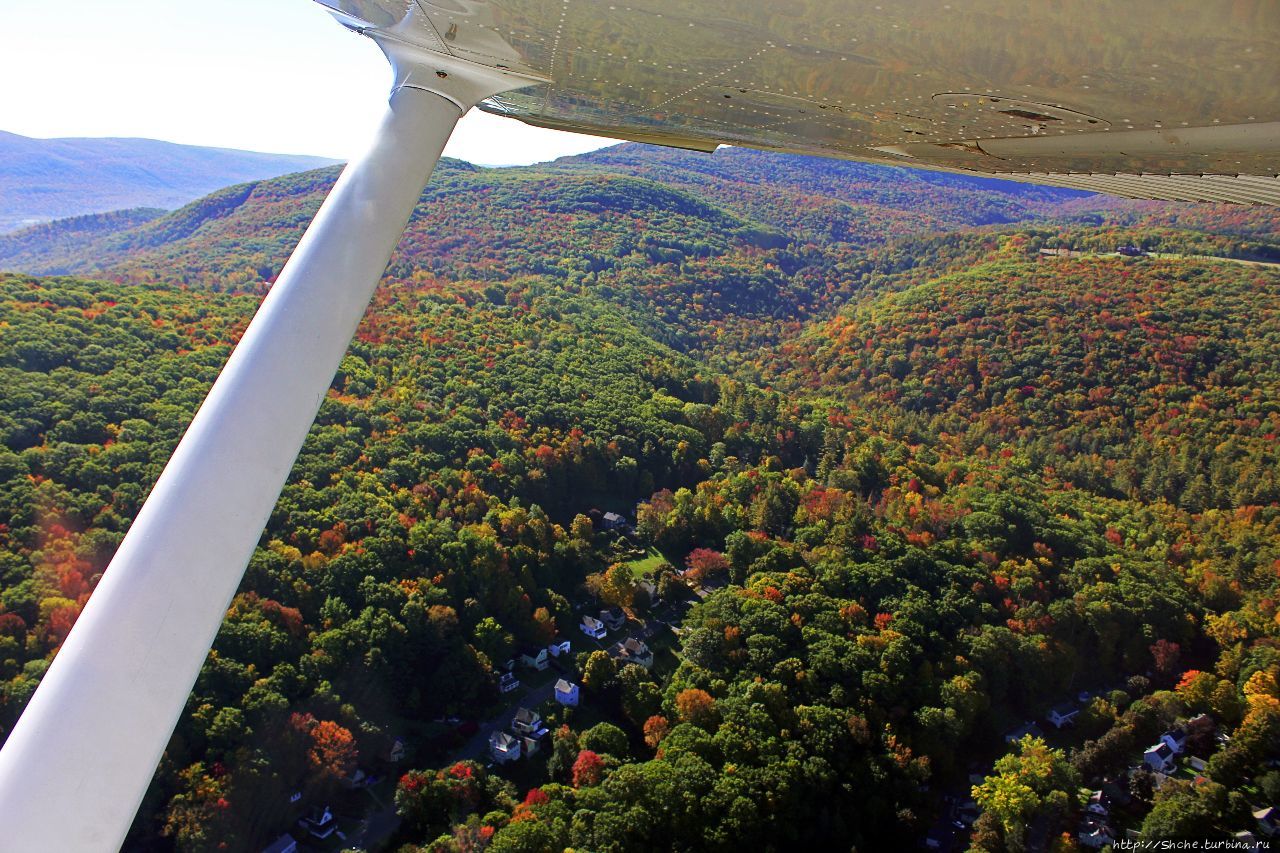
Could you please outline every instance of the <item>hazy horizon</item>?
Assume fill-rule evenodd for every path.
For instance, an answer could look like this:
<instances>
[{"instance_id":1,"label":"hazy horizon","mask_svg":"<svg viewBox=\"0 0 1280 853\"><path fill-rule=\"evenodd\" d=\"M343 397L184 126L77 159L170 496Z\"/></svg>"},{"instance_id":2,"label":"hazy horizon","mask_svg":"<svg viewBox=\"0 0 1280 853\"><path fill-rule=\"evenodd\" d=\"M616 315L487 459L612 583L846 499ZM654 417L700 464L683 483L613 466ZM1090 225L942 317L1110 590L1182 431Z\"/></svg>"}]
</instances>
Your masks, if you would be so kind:
<instances>
[{"instance_id":1,"label":"hazy horizon","mask_svg":"<svg viewBox=\"0 0 1280 853\"><path fill-rule=\"evenodd\" d=\"M59 5L56 26L50 26L49 6L36 0L11 0L0 36L0 76L24 83L0 89L0 110L7 131L32 138L144 138L180 144L347 160L361 152L387 101L390 69L375 45L343 28L312 0L262 4L247 0L229 0L213 5L136 0L125 15L116 7L74 0ZM444 155L486 165L524 165L604 147L612 140L537 128L472 110L458 125Z\"/></svg>"}]
</instances>

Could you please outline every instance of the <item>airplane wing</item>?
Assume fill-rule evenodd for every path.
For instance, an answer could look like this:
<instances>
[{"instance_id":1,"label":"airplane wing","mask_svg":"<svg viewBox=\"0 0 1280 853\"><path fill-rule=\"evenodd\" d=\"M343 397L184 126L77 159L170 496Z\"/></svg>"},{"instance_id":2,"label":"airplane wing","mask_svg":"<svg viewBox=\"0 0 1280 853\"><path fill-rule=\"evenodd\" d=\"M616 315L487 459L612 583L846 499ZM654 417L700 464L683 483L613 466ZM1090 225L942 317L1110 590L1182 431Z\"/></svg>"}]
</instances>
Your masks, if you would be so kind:
<instances>
[{"instance_id":1,"label":"airplane wing","mask_svg":"<svg viewBox=\"0 0 1280 853\"><path fill-rule=\"evenodd\" d=\"M1156 199L1280 204L1280 1L1270 0L794 0L317 0L348 26L382 40L401 40L426 50L547 79L546 83L490 98L480 108L533 125L707 151L722 144L938 169Z\"/></svg>"}]
</instances>

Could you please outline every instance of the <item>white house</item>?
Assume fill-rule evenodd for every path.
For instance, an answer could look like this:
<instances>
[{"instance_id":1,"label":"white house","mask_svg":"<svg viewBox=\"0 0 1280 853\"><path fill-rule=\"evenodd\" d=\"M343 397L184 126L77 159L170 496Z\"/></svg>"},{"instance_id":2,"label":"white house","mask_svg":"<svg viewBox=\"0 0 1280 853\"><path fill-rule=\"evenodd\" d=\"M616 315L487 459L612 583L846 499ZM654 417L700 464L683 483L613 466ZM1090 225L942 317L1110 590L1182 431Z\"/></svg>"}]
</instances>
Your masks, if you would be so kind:
<instances>
[{"instance_id":1,"label":"white house","mask_svg":"<svg viewBox=\"0 0 1280 853\"><path fill-rule=\"evenodd\" d=\"M1161 741L1145 750L1143 758L1145 764L1154 771L1165 773L1172 771L1176 765L1175 754L1166 742Z\"/></svg>"},{"instance_id":2,"label":"white house","mask_svg":"<svg viewBox=\"0 0 1280 853\"><path fill-rule=\"evenodd\" d=\"M1168 731L1161 735L1161 741L1167 745L1175 755L1182 754L1185 749L1188 734L1184 727L1177 727Z\"/></svg>"},{"instance_id":3,"label":"white house","mask_svg":"<svg viewBox=\"0 0 1280 853\"><path fill-rule=\"evenodd\" d=\"M503 672L499 681L499 688L501 693L508 693L516 689L520 686L520 682L513 672Z\"/></svg>"},{"instance_id":4,"label":"white house","mask_svg":"<svg viewBox=\"0 0 1280 853\"><path fill-rule=\"evenodd\" d=\"M567 639L563 639L548 645L547 650L552 657L559 657L571 653L571 642Z\"/></svg>"},{"instance_id":5,"label":"white house","mask_svg":"<svg viewBox=\"0 0 1280 853\"><path fill-rule=\"evenodd\" d=\"M627 524L625 517L612 511L603 513L603 529L607 531L625 528Z\"/></svg>"},{"instance_id":6,"label":"white house","mask_svg":"<svg viewBox=\"0 0 1280 853\"><path fill-rule=\"evenodd\" d=\"M1270 806L1252 811L1252 814L1257 822L1259 831L1270 838L1280 832L1280 812L1275 808Z\"/></svg>"},{"instance_id":7,"label":"white house","mask_svg":"<svg viewBox=\"0 0 1280 853\"><path fill-rule=\"evenodd\" d=\"M1074 723L1075 718L1080 710L1069 703L1062 703L1051 708L1047 715L1047 720L1059 729Z\"/></svg>"},{"instance_id":8,"label":"white house","mask_svg":"<svg viewBox=\"0 0 1280 853\"><path fill-rule=\"evenodd\" d=\"M1115 842L1114 832L1105 824L1095 819L1086 819L1080 826L1077 837L1082 845L1094 849L1100 849Z\"/></svg>"},{"instance_id":9,"label":"white house","mask_svg":"<svg viewBox=\"0 0 1280 853\"><path fill-rule=\"evenodd\" d=\"M489 738L489 750L493 760L504 764L518 760L521 755L521 745L520 740L505 732L499 731L494 731Z\"/></svg>"},{"instance_id":10,"label":"white house","mask_svg":"<svg viewBox=\"0 0 1280 853\"><path fill-rule=\"evenodd\" d=\"M651 606L659 604L660 600L657 590L657 585L654 581L647 579L642 579L636 585L637 591L642 590L647 594Z\"/></svg>"},{"instance_id":11,"label":"white house","mask_svg":"<svg viewBox=\"0 0 1280 853\"><path fill-rule=\"evenodd\" d=\"M313 807L307 816L298 821L299 825L315 838L323 840L331 836L338 827L329 806L324 807Z\"/></svg>"},{"instance_id":12,"label":"white house","mask_svg":"<svg viewBox=\"0 0 1280 853\"><path fill-rule=\"evenodd\" d=\"M513 719L511 726L513 732L522 735L533 735L540 732L544 733L548 730L543 726L540 713L521 706L517 711Z\"/></svg>"},{"instance_id":13,"label":"white house","mask_svg":"<svg viewBox=\"0 0 1280 853\"><path fill-rule=\"evenodd\" d=\"M604 625L600 620L588 615L584 615L579 629L586 635L595 639L603 639L607 632Z\"/></svg>"},{"instance_id":14,"label":"white house","mask_svg":"<svg viewBox=\"0 0 1280 853\"><path fill-rule=\"evenodd\" d=\"M626 624L627 618L626 613L619 607L615 606L608 609L600 611L600 620L607 626L609 630L616 630L620 629Z\"/></svg>"},{"instance_id":15,"label":"white house","mask_svg":"<svg viewBox=\"0 0 1280 853\"><path fill-rule=\"evenodd\" d=\"M644 642L632 637L627 638L610 649L610 653L618 660L620 665L636 664L647 670L652 667L654 660L653 653Z\"/></svg>"},{"instance_id":16,"label":"white house","mask_svg":"<svg viewBox=\"0 0 1280 853\"><path fill-rule=\"evenodd\" d=\"M296 853L298 846L296 841L291 835L286 833L278 838L262 850L262 853Z\"/></svg>"},{"instance_id":17,"label":"white house","mask_svg":"<svg viewBox=\"0 0 1280 853\"><path fill-rule=\"evenodd\" d=\"M1253 832L1241 830L1234 833L1233 838L1236 843L1235 849L1244 850L1270 850L1270 845L1257 839Z\"/></svg>"},{"instance_id":18,"label":"white house","mask_svg":"<svg viewBox=\"0 0 1280 853\"><path fill-rule=\"evenodd\" d=\"M548 650L543 647L524 646L520 649L519 656L520 662L525 666L538 671L546 670L549 664Z\"/></svg>"},{"instance_id":19,"label":"white house","mask_svg":"<svg viewBox=\"0 0 1280 853\"><path fill-rule=\"evenodd\" d=\"M559 679L555 685L555 699L559 704L570 707L576 707L579 703L579 686L564 679Z\"/></svg>"}]
</instances>

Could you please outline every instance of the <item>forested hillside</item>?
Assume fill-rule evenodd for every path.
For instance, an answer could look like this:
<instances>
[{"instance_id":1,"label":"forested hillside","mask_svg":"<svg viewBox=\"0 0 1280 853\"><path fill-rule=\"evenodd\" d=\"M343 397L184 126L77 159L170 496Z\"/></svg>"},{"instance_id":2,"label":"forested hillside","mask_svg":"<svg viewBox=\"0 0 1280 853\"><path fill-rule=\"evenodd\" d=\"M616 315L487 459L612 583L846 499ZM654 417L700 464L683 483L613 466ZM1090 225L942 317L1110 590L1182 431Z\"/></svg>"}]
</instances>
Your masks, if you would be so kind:
<instances>
[{"instance_id":1,"label":"forested hillside","mask_svg":"<svg viewBox=\"0 0 1280 853\"><path fill-rule=\"evenodd\" d=\"M837 398L876 418L916 420L924 435L950 434L959 453L986 455L1011 446L1078 485L1103 495L1170 501L1192 511L1280 501L1276 435L1280 430L1271 355L1280 349L1280 306L1275 293L1276 275L1210 261L1147 261L1135 264L1121 259L1028 257L1022 237L1014 237L984 262L906 290L862 300L830 321L813 326L760 366L783 386Z\"/></svg>"},{"instance_id":2,"label":"forested hillside","mask_svg":"<svg viewBox=\"0 0 1280 853\"><path fill-rule=\"evenodd\" d=\"M1113 256L1128 243L1173 254L1256 255L1277 243L1274 212L1135 206L1026 187L739 152L708 159L627 146L545 167L491 171L448 162L433 180L336 377L131 832L127 850L256 850L288 830L315 850L342 850L330 823L363 849L457 851L907 849L925 840L982 850L1072 849L1085 830L1089 792L1107 788L1108 828L1161 838L1222 836L1255 826L1251 810L1280 799L1280 564L1280 273L1222 259ZM226 189L171 215L121 214L113 224L70 223L10 237L0 248L29 268L74 271L77 276L0 275L0 735L13 723L76 617L201 397L335 175L325 170ZM547 724L536 754L501 764L488 742L526 704ZM1181 724L1201 771L1135 772L1151 742ZM578 631L583 619L616 606L622 621L600 642ZM520 664L520 652L571 642L546 672ZM559 678L582 688L575 707L551 699ZM1056 730L1044 715L1069 703L1075 726ZM1046 739L1004 737L1038 719Z\"/></svg>"},{"instance_id":3,"label":"forested hillside","mask_svg":"<svg viewBox=\"0 0 1280 853\"><path fill-rule=\"evenodd\" d=\"M709 155L660 150L628 144L581 156L525 168L479 169L459 161L445 160L432 179L433 197L449 196L451 206L420 212L450 226L439 234L463 242L484 243L476 250L504 254L528 248L521 243L507 248L468 230L484 226L486 217L514 217L522 209L555 207L585 221L612 210L607 185L624 177L636 178L655 191L693 193L700 203L715 205L798 239L822 242L882 243L888 237L966 226L1019 221L1052 213L1065 205L1091 211L1098 203L1078 192L997 181L731 149ZM0 268L43 274L92 271L127 277L147 261L196 282L221 288L243 285L259 272L267 279L282 262L288 246L253 240L263 228L296 238L336 176L336 167L302 175L232 187L192 204L148 228L138 228L114 214L99 219L94 230L122 234L118 239L81 240L78 246L68 246L55 236L66 227L57 223L53 232L40 228L0 238ZM264 270L206 269L203 264L245 257L265 264ZM287 198L297 213L288 217L276 203ZM604 188L603 199L578 198ZM77 221L77 232L84 233L89 217ZM547 192L559 198L558 206L542 197ZM648 206L655 209L656 196L650 195Z\"/></svg>"}]
</instances>

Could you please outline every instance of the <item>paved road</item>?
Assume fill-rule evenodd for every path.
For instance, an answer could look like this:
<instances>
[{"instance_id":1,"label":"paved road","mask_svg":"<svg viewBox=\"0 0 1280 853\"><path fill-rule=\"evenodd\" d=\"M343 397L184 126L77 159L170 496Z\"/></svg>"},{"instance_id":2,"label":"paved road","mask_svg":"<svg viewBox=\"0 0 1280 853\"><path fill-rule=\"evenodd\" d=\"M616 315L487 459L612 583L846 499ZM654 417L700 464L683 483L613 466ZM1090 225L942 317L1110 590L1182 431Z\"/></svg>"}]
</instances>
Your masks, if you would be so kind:
<instances>
[{"instance_id":1,"label":"paved road","mask_svg":"<svg viewBox=\"0 0 1280 853\"><path fill-rule=\"evenodd\" d=\"M398 829L401 821L397 813L394 801L385 804L371 789L365 789L376 806L367 814L361 831L350 838L353 844L365 849L375 849Z\"/></svg>"},{"instance_id":2,"label":"paved road","mask_svg":"<svg viewBox=\"0 0 1280 853\"><path fill-rule=\"evenodd\" d=\"M511 723L519 707L535 708L553 698L555 678L550 683L534 688L521 688L511 694L510 704L498 715L491 719L480 722L480 729L463 747L454 754L453 760L476 760L484 763L490 759L488 752L488 739L493 730L498 729L509 732Z\"/></svg>"},{"instance_id":3,"label":"paved road","mask_svg":"<svg viewBox=\"0 0 1280 853\"><path fill-rule=\"evenodd\" d=\"M451 760L477 760L483 762L489 761L488 738L495 729L510 731L511 722L520 706L534 709L553 698L555 681L562 676L557 671L554 678L547 684L534 688L521 688L511 694L503 710L495 717L480 722L478 732L451 756ZM581 634L570 638L573 644L571 657L585 651L606 650L630 635L649 640L658 629L677 630L691 603L686 601L665 603L654 610L648 626L652 631L646 632L632 619L619 631L611 631L602 641ZM572 663L567 662L569 670L573 669ZM529 671L521 670L522 676ZM553 663L551 670L557 670Z\"/></svg>"}]
</instances>

